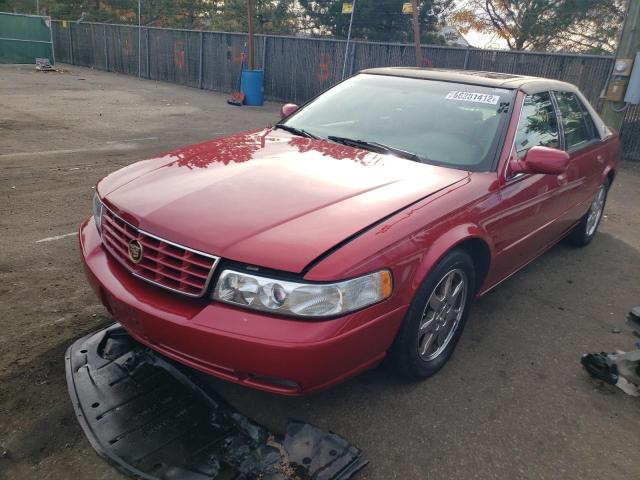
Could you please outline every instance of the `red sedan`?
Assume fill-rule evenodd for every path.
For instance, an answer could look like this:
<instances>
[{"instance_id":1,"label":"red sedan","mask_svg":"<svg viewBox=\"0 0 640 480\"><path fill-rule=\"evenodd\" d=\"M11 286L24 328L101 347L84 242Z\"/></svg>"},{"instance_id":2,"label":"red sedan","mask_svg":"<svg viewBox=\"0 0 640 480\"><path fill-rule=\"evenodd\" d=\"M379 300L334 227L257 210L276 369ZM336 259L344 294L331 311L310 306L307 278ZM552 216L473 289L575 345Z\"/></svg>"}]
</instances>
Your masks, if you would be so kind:
<instances>
[{"instance_id":1,"label":"red sedan","mask_svg":"<svg viewBox=\"0 0 640 480\"><path fill-rule=\"evenodd\" d=\"M578 246L589 244L596 232L621 153L619 140L574 86L558 81L494 73L397 68L369 69L335 86L299 109L290 104L283 107L284 119L274 127L200 143L125 167L97 183L93 216L81 224L80 243L89 279L108 311L141 343L179 362L221 378L276 393L297 395L322 389L377 364L388 356L401 373L420 380L437 372L451 356L463 330L474 297L484 294L564 238Z\"/></svg>"}]
</instances>

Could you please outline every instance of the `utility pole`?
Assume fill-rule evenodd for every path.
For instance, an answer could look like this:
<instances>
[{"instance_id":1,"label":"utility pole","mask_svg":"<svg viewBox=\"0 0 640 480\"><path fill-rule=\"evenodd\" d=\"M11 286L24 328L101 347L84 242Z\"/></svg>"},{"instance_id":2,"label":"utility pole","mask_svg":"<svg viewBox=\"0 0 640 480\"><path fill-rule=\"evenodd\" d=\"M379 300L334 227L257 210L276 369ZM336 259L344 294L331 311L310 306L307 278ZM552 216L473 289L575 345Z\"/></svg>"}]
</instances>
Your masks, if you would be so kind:
<instances>
[{"instance_id":1,"label":"utility pole","mask_svg":"<svg viewBox=\"0 0 640 480\"><path fill-rule=\"evenodd\" d=\"M640 52L640 0L628 0L628 8L626 13L618 47L616 54L616 58L635 58L636 52ZM626 107L624 101L616 102L605 100L602 111L602 117L605 123L619 131L622 125L625 115Z\"/></svg>"},{"instance_id":2,"label":"utility pole","mask_svg":"<svg viewBox=\"0 0 640 480\"><path fill-rule=\"evenodd\" d=\"M138 77L141 78L141 0L138 0Z\"/></svg>"},{"instance_id":3,"label":"utility pole","mask_svg":"<svg viewBox=\"0 0 640 480\"><path fill-rule=\"evenodd\" d=\"M347 62L349 50L351 34L354 15L355 12L356 0L352 0L351 12L349 25L348 30L348 34L346 43L344 60L343 64L342 77L340 77L344 80L346 73Z\"/></svg>"},{"instance_id":4,"label":"utility pole","mask_svg":"<svg viewBox=\"0 0 640 480\"><path fill-rule=\"evenodd\" d=\"M419 19L419 14L417 0L412 0L412 17L414 40L415 44L416 58L416 66L421 67L423 63L422 61L421 42L420 30Z\"/></svg>"},{"instance_id":5,"label":"utility pole","mask_svg":"<svg viewBox=\"0 0 640 480\"><path fill-rule=\"evenodd\" d=\"M253 11L252 0L246 0L247 15L248 33L248 69L253 71L254 67L254 39L253 16Z\"/></svg>"}]
</instances>

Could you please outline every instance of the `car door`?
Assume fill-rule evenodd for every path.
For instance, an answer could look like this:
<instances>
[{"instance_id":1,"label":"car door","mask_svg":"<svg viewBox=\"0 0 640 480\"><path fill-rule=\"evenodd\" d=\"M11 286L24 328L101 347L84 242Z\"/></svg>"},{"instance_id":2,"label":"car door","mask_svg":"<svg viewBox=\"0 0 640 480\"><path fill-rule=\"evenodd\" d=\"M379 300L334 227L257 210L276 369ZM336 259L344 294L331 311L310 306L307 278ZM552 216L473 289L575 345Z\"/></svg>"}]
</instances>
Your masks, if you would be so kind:
<instances>
[{"instance_id":1,"label":"car door","mask_svg":"<svg viewBox=\"0 0 640 480\"><path fill-rule=\"evenodd\" d=\"M553 94L558 107L562 133L564 138L564 147L570 156L569 166L567 172L570 179L565 188L565 197L567 209L558 222L561 228L568 229L584 215L593 199L600 184L602 172L605 160L605 148L595 127L593 120L577 95L570 91L554 91Z\"/></svg>"},{"instance_id":2,"label":"car door","mask_svg":"<svg viewBox=\"0 0 640 480\"><path fill-rule=\"evenodd\" d=\"M506 166L499 173L502 177L502 185L499 192L501 205L500 212L494 216L486 227L493 239L496 252L493 272L497 279L505 277L533 259L559 238L562 232L556 221L563 213L565 208L563 194L569 179L568 175L520 174L510 177ZM549 91L524 95L512 147L511 156L522 159L530 148L537 146L544 146L554 148L562 148L562 140L556 107Z\"/></svg>"}]
</instances>

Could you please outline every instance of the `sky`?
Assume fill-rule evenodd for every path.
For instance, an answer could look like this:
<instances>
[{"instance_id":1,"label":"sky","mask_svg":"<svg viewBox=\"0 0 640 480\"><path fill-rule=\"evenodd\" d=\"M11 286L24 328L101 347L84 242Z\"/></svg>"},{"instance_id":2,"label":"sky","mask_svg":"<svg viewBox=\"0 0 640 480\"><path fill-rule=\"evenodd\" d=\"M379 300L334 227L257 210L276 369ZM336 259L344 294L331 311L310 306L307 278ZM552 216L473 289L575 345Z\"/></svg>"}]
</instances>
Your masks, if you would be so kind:
<instances>
[{"instance_id":1,"label":"sky","mask_svg":"<svg viewBox=\"0 0 640 480\"><path fill-rule=\"evenodd\" d=\"M476 30L472 30L465 34L464 36L471 45L478 48L501 49L509 49L506 41L500 38L495 34L488 34L479 32ZM465 7L465 0L457 0L455 6L455 10Z\"/></svg>"},{"instance_id":2,"label":"sky","mask_svg":"<svg viewBox=\"0 0 640 480\"><path fill-rule=\"evenodd\" d=\"M471 30L466 34L464 35L468 42L473 46L479 48L504 49L508 48L505 41L494 34L488 34L479 32L475 30Z\"/></svg>"}]
</instances>

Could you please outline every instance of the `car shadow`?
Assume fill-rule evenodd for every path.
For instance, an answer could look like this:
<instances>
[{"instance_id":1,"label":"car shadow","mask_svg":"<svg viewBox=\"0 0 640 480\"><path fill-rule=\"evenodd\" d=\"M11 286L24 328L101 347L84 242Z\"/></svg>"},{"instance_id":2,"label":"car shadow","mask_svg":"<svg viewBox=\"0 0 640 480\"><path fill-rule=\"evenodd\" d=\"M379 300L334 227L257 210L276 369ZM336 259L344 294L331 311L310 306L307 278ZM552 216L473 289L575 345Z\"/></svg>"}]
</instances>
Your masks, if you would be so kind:
<instances>
[{"instance_id":1,"label":"car shadow","mask_svg":"<svg viewBox=\"0 0 640 480\"><path fill-rule=\"evenodd\" d=\"M525 396L531 381L539 383L535 388L561 388L571 377L583 388L589 389L591 384L586 375L582 375L579 360L582 352L631 347L634 341L629 337L611 335L613 327L624 328L625 312L640 302L637 280L640 269L640 252L608 234L600 233L588 247L581 249L560 243L475 303L468 323L455 353L448 365L435 376L423 382L415 382L399 377L387 363L327 390L305 397L284 397L254 390L209 377L205 379L241 412L273 429L282 429L289 418L310 422L339 432L352 440L354 426L366 419L386 424L393 431L393 414L388 405L399 402L402 416L415 413L415 406L402 410L402 404L413 399L427 402L435 397L448 398L456 405L463 401L458 392L473 390L474 401L496 403L495 390L511 384L521 387Z\"/></svg>"},{"instance_id":2,"label":"car shadow","mask_svg":"<svg viewBox=\"0 0 640 480\"><path fill-rule=\"evenodd\" d=\"M640 269L640 252L611 235L601 232L587 248L579 249L560 244L475 303L469 322L452 359L439 374L423 382L413 382L400 378L385 364L322 392L304 397L286 397L265 393L200 374L201 380L216 389L238 411L273 430L283 431L288 419L298 419L338 433L361 449L372 462L363 475L366 479L423 478L426 472L442 472L441 478L466 478L470 462L480 478L517 478L522 465L535 465L540 477L553 478L559 464L573 465L571 478L587 478L613 471L632 472L637 434L628 435L630 425L637 425L637 402L620 392L602 389L583 372L579 362L582 352L633 348L634 339L623 318L630 308L640 303L637 273ZM11 430L0 430L8 456L0 459L0 469L17 473L29 470L35 462L54 461L62 456L83 457L91 450L76 422L64 379L64 352L72 340L68 340L20 366L19 372L1 377L0 410L11 414ZM94 459L87 465L73 464L85 475L90 470L96 479L116 475L106 463ZM598 455L612 444L618 445L618 455L609 461ZM519 461L495 463L502 455Z\"/></svg>"}]
</instances>

